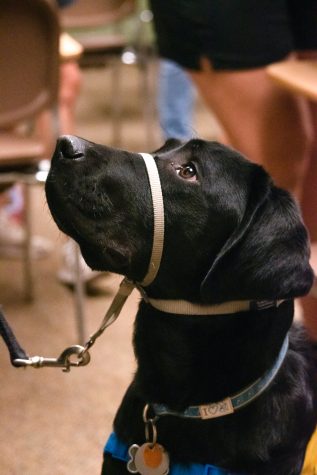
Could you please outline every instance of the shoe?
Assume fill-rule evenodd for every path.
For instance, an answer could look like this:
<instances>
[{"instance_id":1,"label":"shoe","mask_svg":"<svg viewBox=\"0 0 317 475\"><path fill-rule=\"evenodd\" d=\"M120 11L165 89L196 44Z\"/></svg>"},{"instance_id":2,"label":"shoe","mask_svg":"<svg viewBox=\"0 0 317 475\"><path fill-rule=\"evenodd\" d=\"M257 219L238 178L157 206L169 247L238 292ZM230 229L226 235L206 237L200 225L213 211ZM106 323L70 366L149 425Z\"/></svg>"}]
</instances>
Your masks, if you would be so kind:
<instances>
[{"instance_id":1,"label":"shoe","mask_svg":"<svg viewBox=\"0 0 317 475\"><path fill-rule=\"evenodd\" d=\"M75 286L77 278L76 269L76 252L81 252L77 250L77 245L74 241L68 240L64 245L62 251L62 257L63 263L61 269L58 271L57 276L59 280L62 284L66 285L72 288ZM79 256L79 267L81 274L81 278L84 284L86 284L97 277L101 275L102 273L98 271L94 271L88 267L81 254Z\"/></svg>"},{"instance_id":2,"label":"shoe","mask_svg":"<svg viewBox=\"0 0 317 475\"><path fill-rule=\"evenodd\" d=\"M0 209L0 257L11 259L21 259L25 256L25 251L24 247L26 234L25 233L25 229L11 218L6 211ZM36 235L31 235L31 258L36 260L45 258L52 252L53 246L51 242L46 238Z\"/></svg>"}]
</instances>

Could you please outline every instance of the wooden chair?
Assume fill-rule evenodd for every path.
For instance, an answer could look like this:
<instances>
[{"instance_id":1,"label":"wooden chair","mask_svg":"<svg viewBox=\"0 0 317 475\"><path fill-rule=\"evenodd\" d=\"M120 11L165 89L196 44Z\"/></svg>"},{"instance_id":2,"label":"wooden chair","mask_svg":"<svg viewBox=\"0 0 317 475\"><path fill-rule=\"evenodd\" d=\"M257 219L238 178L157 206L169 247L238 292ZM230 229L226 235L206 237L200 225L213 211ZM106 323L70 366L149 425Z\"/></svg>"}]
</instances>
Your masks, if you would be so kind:
<instances>
[{"instance_id":1,"label":"wooden chair","mask_svg":"<svg viewBox=\"0 0 317 475\"><path fill-rule=\"evenodd\" d=\"M39 176L40 165L45 156L45 145L42 140L33 133L33 121L45 109L55 109L57 101L59 70L59 19L54 0L0 0L0 55L1 59L0 74L0 187L18 182L24 183L25 193L25 211L24 215L26 234L24 255L25 297L29 301L33 296L33 284L31 268L31 241L29 185L37 182L39 178L45 180L46 169Z\"/></svg>"},{"instance_id":2,"label":"wooden chair","mask_svg":"<svg viewBox=\"0 0 317 475\"><path fill-rule=\"evenodd\" d=\"M89 0L77 0L71 6L66 8L61 11L61 24L63 28L72 32L74 36L82 45L84 50L81 60L82 65L98 64L102 61L106 61L111 54L122 50L127 45L127 39L121 32L117 30L118 23L135 12L135 0ZM112 32L104 29L107 27L112 27Z\"/></svg>"}]
</instances>

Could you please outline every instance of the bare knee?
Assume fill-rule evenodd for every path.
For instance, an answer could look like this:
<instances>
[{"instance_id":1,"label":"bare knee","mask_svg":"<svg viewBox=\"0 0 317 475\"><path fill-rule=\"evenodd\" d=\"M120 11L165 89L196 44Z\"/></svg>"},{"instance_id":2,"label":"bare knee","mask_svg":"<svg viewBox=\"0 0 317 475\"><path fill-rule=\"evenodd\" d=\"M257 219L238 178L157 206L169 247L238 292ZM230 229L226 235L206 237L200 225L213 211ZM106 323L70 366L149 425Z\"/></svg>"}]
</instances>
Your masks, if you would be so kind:
<instances>
[{"instance_id":1,"label":"bare knee","mask_svg":"<svg viewBox=\"0 0 317 475\"><path fill-rule=\"evenodd\" d=\"M75 62L68 62L61 65L60 72L60 82L59 99L60 105L65 106L63 105L73 106L75 103L79 94L81 85L81 73L78 64Z\"/></svg>"},{"instance_id":2,"label":"bare knee","mask_svg":"<svg viewBox=\"0 0 317 475\"><path fill-rule=\"evenodd\" d=\"M308 161L309 152L311 148L313 137L307 105L303 99L296 97L273 83L267 75L264 68L245 71L214 71L211 65L204 61L202 72L192 72L192 76L207 104L218 118L223 127L229 143L243 153L251 160L264 166L273 177L277 184L292 191L299 197Z\"/></svg>"}]
</instances>

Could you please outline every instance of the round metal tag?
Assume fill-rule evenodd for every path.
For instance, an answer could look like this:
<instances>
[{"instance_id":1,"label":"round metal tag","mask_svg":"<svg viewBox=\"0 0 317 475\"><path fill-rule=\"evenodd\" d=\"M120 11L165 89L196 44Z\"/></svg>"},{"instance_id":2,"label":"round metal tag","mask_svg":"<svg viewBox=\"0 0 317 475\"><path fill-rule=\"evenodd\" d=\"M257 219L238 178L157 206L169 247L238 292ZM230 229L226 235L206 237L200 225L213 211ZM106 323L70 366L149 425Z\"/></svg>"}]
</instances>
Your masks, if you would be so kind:
<instances>
[{"instance_id":1,"label":"round metal tag","mask_svg":"<svg viewBox=\"0 0 317 475\"><path fill-rule=\"evenodd\" d=\"M141 475L167 475L169 472L169 457L163 446L159 444L144 443L141 447L135 444L130 447L129 451L130 459L127 465L127 468L130 473L138 473Z\"/></svg>"}]
</instances>

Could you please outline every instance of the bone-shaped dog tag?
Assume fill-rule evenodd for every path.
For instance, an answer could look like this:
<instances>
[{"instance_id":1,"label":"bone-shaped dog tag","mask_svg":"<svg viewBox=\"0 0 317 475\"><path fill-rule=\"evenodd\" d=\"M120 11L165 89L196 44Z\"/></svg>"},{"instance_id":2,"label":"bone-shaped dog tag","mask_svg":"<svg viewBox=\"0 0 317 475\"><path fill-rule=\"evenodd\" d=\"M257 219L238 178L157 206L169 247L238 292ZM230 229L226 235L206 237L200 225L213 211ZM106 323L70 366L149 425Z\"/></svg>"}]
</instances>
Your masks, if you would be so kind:
<instances>
[{"instance_id":1,"label":"bone-shaped dog tag","mask_svg":"<svg viewBox=\"0 0 317 475\"><path fill-rule=\"evenodd\" d=\"M144 443L141 447L135 444L130 447L129 451L130 459L127 465L127 468L129 472L134 474L138 473L141 475L168 475L169 471L169 457L167 453L164 448L159 444Z\"/></svg>"}]
</instances>

